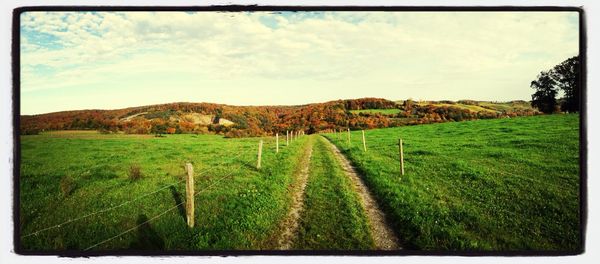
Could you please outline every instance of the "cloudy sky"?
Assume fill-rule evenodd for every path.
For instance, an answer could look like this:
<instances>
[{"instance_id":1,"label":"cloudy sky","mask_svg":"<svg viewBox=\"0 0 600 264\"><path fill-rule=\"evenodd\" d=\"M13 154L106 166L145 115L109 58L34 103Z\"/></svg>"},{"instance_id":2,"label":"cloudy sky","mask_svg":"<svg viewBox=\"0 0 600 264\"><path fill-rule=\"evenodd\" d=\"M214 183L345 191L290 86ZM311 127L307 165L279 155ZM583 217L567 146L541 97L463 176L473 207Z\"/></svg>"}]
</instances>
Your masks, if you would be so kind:
<instances>
[{"instance_id":1,"label":"cloudy sky","mask_svg":"<svg viewBox=\"0 0 600 264\"><path fill-rule=\"evenodd\" d=\"M488 100L529 100L533 90L528 86L538 73L578 53L578 14L574 12L290 12L277 13L265 12L222 13L210 12L28 12L21 15L21 114L31 114L80 109L109 109L169 102L210 102L240 105L290 105L350 98L379 97L390 99L454 100L465 99Z\"/></svg>"}]
</instances>

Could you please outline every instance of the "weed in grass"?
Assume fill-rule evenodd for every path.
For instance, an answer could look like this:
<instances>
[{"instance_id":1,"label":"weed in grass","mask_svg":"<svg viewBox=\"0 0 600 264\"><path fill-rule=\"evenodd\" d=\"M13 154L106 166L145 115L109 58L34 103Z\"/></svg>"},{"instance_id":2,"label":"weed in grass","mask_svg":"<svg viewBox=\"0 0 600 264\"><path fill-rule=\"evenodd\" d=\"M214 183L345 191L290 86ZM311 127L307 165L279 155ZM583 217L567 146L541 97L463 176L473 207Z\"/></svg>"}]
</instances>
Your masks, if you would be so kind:
<instances>
[{"instance_id":1,"label":"weed in grass","mask_svg":"<svg viewBox=\"0 0 600 264\"><path fill-rule=\"evenodd\" d=\"M68 175L66 175L62 177L60 181L60 190L63 197L67 197L75 190L76 186L75 180L74 180L72 176Z\"/></svg>"},{"instance_id":2,"label":"weed in grass","mask_svg":"<svg viewBox=\"0 0 600 264\"><path fill-rule=\"evenodd\" d=\"M141 166L138 164L133 164L129 166L128 177L130 181L136 181L142 178Z\"/></svg>"}]
</instances>

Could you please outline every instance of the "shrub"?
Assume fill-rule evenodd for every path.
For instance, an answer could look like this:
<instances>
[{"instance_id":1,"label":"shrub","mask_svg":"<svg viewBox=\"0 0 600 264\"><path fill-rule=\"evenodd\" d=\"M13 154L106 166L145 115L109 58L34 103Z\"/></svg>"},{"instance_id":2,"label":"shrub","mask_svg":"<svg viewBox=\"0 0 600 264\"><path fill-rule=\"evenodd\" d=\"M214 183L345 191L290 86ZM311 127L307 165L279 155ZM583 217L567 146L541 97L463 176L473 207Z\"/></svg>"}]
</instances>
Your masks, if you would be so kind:
<instances>
[{"instance_id":1,"label":"shrub","mask_svg":"<svg viewBox=\"0 0 600 264\"><path fill-rule=\"evenodd\" d=\"M39 135L40 131L39 129L21 129L21 135Z\"/></svg>"},{"instance_id":2,"label":"shrub","mask_svg":"<svg viewBox=\"0 0 600 264\"><path fill-rule=\"evenodd\" d=\"M139 164L132 164L129 169L128 175L130 180L133 181L134 181L138 180L142 178L142 175L141 168Z\"/></svg>"},{"instance_id":3,"label":"shrub","mask_svg":"<svg viewBox=\"0 0 600 264\"><path fill-rule=\"evenodd\" d=\"M60 188L61 194L65 197L69 196L75 189L76 185L74 180L70 175L66 175L62 177L60 183Z\"/></svg>"}]
</instances>

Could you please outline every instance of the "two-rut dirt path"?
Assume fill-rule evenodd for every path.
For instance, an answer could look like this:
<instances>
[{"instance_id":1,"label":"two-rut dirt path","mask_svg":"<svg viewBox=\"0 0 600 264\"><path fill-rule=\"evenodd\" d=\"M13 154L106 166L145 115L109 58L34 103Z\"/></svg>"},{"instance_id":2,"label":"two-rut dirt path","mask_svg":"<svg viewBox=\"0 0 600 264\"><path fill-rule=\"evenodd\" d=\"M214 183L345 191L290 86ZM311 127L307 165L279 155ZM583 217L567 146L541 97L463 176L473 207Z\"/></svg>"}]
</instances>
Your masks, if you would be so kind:
<instances>
[{"instance_id":1,"label":"two-rut dirt path","mask_svg":"<svg viewBox=\"0 0 600 264\"><path fill-rule=\"evenodd\" d=\"M362 207L366 213L368 219L370 232L375 244L377 250L394 250L401 249L398 239L391 228L386 221L385 216L377 204L375 200L354 168L337 147L328 140L324 140L328 144L330 149L342 167L345 173L352 181L354 190L358 194ZM288 250L292 248L295 237L296 239L301 214L304 208L304 202L305 190L310 172L310 160L312 156L312 151L315 138L310 138L302 156L301 167L296 176L297 178L296 182L292 188L292 204L287 216L282 220L281 225L283 230L278 240L278 249L283 250Z\"/></svg>"}]
</instances>

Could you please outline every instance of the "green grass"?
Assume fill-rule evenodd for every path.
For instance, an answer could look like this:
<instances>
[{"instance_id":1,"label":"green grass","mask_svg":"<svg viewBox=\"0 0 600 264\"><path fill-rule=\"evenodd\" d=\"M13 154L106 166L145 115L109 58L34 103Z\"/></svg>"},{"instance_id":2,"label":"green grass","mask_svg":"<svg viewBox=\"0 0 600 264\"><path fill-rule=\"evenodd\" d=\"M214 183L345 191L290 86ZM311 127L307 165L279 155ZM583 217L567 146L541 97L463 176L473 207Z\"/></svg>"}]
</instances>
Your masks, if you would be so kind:
<instances>
[{"instance_id":1,"label":"green grass","mask_svg":"<svg viewBox=\"0 0 600 264\"><path fill-rule=\"evenodd\" d=\"M542 116L449 123L371 130L366 131L368 153L362 152L360 131L352 132L351 147L347 144L345 134L340 138L332 134L327 135L342 149L362 173L367 184L390 219L405 248L429 250L578 250L581 237L579 230L580 215L579 210L579 117L575 115L549 115ZM399 177L398 137L404 139L405 176Z\"/></svg>"},{"instance_id":2,"label":"green grass","mask_svg":"<svg viewBox=\"0 0 600 264\"><path fill-rule=\"evenodd\" d=\"M373 249L374 243L370 235L366 216L350 180L344 173L341 166L329 148L324 138L319 136L316 141L311 159L309 177L305 192L304 209L301 215L299 233L294 248L301 249L337 249L342 250Z\"/></svg>"},{"instance_id":3,"label":"green grass","mask_svg":"<svg viewBox=\"0 0 600 264\"><path fill-rule=\"evenodd\" d=\"M495 113L496 111L489 109L476 105L463 104L457 103L453 104L441 103L434 103L436 104L431 104L437 107L454 107L456 108L468 110L474 112L493 112ZM421 104L421 106L425 106L430 104L428 104Z\"/></svg>"},{"instance_id":4,"label":"green grass","mask_svg":"<svg viewBox=\"0 0 600 264\"><path fill-rule=\"evenodd\" d=\"M497 111L506 111L523 110L532 109L531 105L527 102L512 102L500 103L484 102L480 102L479 105L484 106Z\"/></svg>"},{"instance_id":5,"label":"green grass","mask_svg":"<svg viewBox=\"0 0 600 264\"><path fill-rule=\"evenodd\" d=\"M291 201L287 188L292 182L294 173L306 139L302 138L286 147L280 145L280 153L276 155L273 138L264 140L262 170L255 169L258 138L228 139L212 135L172 135L162 138L127 135L101 135L93 133L53 133L44 135L21 136L20 217L20 230L23 236L86 214L114 206L169 185L175 185L121 207L30 236L21 239L23 250L84 249L133 227L131 231L91 250L120 249L188 250L205 249L253 249L274 248L280 220L287 214ZM194 228L187 228L184 207L174 207L185 200L185 162L194 163L196 193L195 206L196 224ZM131 164L139 164L143 176L138 180L129 180L128 173ZM171 208L176 208L138 228L136 226ZM64 194L61 190L61 181L71 193Z\"/></svg>"},{"instance_id":6,"label":"green grass","mask_svg":"<svg viewBox=\"0 0 600 264\"><path fill-rule=\"evenodd\" d=\"M362 110L350 110L351 113L356 114L364 113L371 114L378 114L376 113L387 115L391 115L398 114L400 111L400 109L364 109Z\"/></svg>"}]
</instances>

